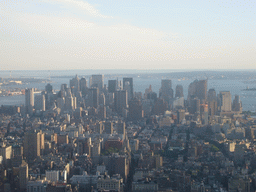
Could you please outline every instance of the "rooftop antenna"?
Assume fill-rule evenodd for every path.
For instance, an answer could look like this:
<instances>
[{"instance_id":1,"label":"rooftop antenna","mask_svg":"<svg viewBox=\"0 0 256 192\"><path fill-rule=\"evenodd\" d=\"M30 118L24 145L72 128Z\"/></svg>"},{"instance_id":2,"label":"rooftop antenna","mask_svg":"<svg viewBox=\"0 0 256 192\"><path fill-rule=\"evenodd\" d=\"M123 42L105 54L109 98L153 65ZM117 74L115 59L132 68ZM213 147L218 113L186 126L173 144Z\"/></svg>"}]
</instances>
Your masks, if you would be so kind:
<instances>
[{"instance_id":1,"label":"rooftop antenna","mask_svg":"<svg viewBox=\"0 0 256 192\"><path fill-rule=\"evenodd\" d=\"M12 77L12 71L10 71L10 80Z\"/></svg>"}]
</instances>

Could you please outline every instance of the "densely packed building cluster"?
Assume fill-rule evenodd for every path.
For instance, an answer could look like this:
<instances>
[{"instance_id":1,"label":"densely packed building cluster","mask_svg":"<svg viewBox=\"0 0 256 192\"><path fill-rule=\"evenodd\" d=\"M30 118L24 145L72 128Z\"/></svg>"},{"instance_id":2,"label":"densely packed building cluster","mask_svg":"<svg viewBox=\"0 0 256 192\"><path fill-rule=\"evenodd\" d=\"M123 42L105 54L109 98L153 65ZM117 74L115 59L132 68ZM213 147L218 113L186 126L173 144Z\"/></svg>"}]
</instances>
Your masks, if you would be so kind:
<instances>
[{"instance_id":1,"label":"densely packed building cluster","mask_svg":"<svg viewBox=\"0 0 256 192\"><path fill-rule=\"evenodd\" d=\"M105 85L103 75L92 75L89 84L85 78L76 77L70 80L70 85L63 84L59 91L54 91L51 85L47 84L44 91L39 94L34 94L34 89L25 89L25 106L2 106L0 120L0 191L17 191L38 192L59 191L63 192L94 191L145 191L218 192L255 191L256 161L254 140L256 133L256 120L247 114L242 114L242 106L239 96L235 96L233 101L229 91L222 91L217 94L215 90L207 88L207 80L196 80L189 85L187 97L185 99L182 85L176 85L175 92L172 87L172 81L168 79L161 80L161 87L158 94L149 86L144 93L134 91L132 78L123 78L123 81L111 80Z\"/></svg>"}]
</instances>

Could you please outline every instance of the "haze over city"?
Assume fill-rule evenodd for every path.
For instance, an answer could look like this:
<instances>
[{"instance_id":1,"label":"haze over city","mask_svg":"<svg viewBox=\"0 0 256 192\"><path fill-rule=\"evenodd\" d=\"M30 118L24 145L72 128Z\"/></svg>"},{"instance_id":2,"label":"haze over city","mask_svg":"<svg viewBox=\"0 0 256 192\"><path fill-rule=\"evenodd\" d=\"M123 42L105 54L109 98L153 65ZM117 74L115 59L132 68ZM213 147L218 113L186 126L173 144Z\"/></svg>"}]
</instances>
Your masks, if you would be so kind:
<instances>
[{"instance_id":1,"label":"haze over city","mask_svg":"<svg viewBox=\"0 0 256 192\"><path fill-rule=\"evenodd\" d=\"M255 33L256 19L255 11L256 7L256 2L247 0L243 1L237 0L231 1L211 0L205 1L201 0L197 1L182 0L178 1L155 1L151 0L133 1L118 1L102 0L98 1L70 0L25 0L21 1L11 0L1 0L0 5L1 14L0 21L0 56L1 60L0 65L1 70L44 70L67 69L189 69L256 69Z\"/></svg>"},{"instance_id":2,"label":"haze over city","mask_svg":"<svg viewBox=\"0 0 256 192\"><path fill-rule=\"evenodd\" d=\"M256 192L256 20L256 1L242 0L124 0L0 0L0 192L169 192Z\"/></svg>"}]
</instances>

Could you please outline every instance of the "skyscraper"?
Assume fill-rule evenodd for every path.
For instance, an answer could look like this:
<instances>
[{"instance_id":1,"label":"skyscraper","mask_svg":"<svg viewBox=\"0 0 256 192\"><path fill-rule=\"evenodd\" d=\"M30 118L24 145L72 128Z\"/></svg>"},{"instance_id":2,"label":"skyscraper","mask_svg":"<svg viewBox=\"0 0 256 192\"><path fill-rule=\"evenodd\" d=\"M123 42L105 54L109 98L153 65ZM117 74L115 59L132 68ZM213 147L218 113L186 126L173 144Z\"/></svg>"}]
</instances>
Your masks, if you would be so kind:
<instances>
[{"instance_id":1,"label":"skyscraper","mask_svg":"<svg viewBox=\"0 0 256 192\"><path fill-rule=\"evenodd\" d=\"M96 108L98 107L99 103L99 88L90 88L88 91L88 102L89 106Z\"/></svg>"},{"instance_id":2,"label":"skyscraper","mask_svg":"<svg viewBox=\"0 0 256 192\"><path fill-rule=\"evenodd\" d=\"M161 87L159 91L159 98L160 98L164 99L168 104L171 97L172 99L173 97L172 81L169 79L162 79L161 83Z\"/></svg>"},{"instance_id":3,"label":"skyscraper","mask_svg":"<svg viewBox=\"0 0 256 192\"><path fill-rule=\"evenodd\" d=\"M198 98L199 100L200 98L200 103L205 103L207 99L207 80L200 80L197 82L196 89L196 95Z\"/></svg>"},{"instance_id":4,"label":"skyscraper","mask_svg":"<svg viewBox=\"0 0 256 192\"><path fill-rule=\"evenodd\" d=\"M181 85L177 85L176 88L175 97L184 97L183 90L183 86Z\"/></svg>"},{"instance_id":5,"label":"skyscraper","mask_svg":"<svg viewBox=\"0 0 256 192\"><path fill-rule=\"evenodd\" d=\"M208 111L210 116L216 115L217 113L217 100L216 91L213 89L209 89L208 94L208 100L207 98L208 102Z\"/></svg>"},{"instance_id":6,"label":"skyscraper","mask_svg":"<svg viewBox=\"0 0 256 192\"><path fill-rule=\"evenodd\" d=\"M53 88L51 84L49 82L45 87L45 91L48 93L52 93Z\"/></svg>"},{"instance_id":7,"label":"skyscraper","mask_svg":"<svg viewBox=\"0 0 256 192\"><path fill-rule=\"evenodd\" d=\"M26 190L27 186L28 178L28 165L27 163L23 161L21 165L19 167L19 186L21 191Z\"/></svg>"},{"instance_id":8,"label":"skyscraper","mask_svg":"<svg viewBox=\"0 0 256 192\"><path fill-rule=\"evenodd\" d=\"M222 112L231 112L231 106L232 108L231 104L232 100L231 99L231 95L230 91L221 91L218 96L219 100L219 105L221 113Z\"/></svg>"},{"instance_id":9,"label":"skyscraper","mask_svg":"<svg viewBox=\"0 0 256 192\"><path fill-rule=\"evenodd\" d=\"M122 114L122 110L128 108L128 95L126 90L121 90L123 91L116 91L114 97L114 106L117 113Z\"/></svg>"},{"instance_id":10,"label":"skyscraper","mask_svg":"<svg viewBox=\"0 0 256 192\"><path fill-rule=\"evenodd\" d=\"M80 92L80 81L77 75L76 74L75 78L71 79L70 82L70 87L73 91L74 90L75 95L79 90Z\"/></svg>"},{"instance_id":11,"label":"skyscraper","mask_svg":"<svg viewBox=\"0 0 256 192\"><path fill-rule=\"evenodd\" d=\"M232 111L238 112L242 112L242 104L240 100L240 96L239 95L235 95L235 99L233 101L232 107Z\"/></svg>"},{"instance_id":12,"label":"skyscraper","mask_svg":"<svg viewBox=\"0 0 256 192\"><path fill-rule=\"evenodd\" d=\"M34 100L35 98L35 106L34 104L35 110L40 110L45 111L45 105L46 107L45 103L46 105L45 96L43 93L39 95L35 95Z\"/></svg>"},{"instance_id":13,"label":"skyscraper","mask_svg":"<svg viewBox=\"0 0 256 192\"><path fill-rule=\"evenodd\" d=\"M189 87L188 88L188 99L189 101L194 98L197 97L199 100L200 98L200 103L202 104L206 102L207 96L207 80L195 80L194 82L190 83Z\"/></svg>"},{"instance_id":14,"label":"skyscraper","mask_svg":"<svg viewBox=\"0 0 256 192\"><path fill-rule=\"evenodd\" d=\"M91 88L98 88L101 93L104 84L103 80L104 76L102 75L92 75L91 80Z\"/></svg>"},{"instance_id":15,"label":"skyscraper","mask_svg":"<svg viewBox=\"0 0 256 192\"><path fill-rule=\"evenodd\" d=\"M24 139L24 156L25 156L27 160L34 160L36 157L40 156L41 152L41 148L43 148L42 143L41 141L43 136L41 136L41 133L35 131L33 132L25 132Z\"/></svg>"},{"instance_id":16,"label":"skyscraper","mask_svg":"<svg viewBox=\"0 0 256 192\"><path fill-rule=\"evenodd\" d=\"M216 93L215 89L209 89L208 94L208 99L206 100L210 101L217 100Z\"/></svg>"},{"instance_id":17,"label":"skyscraper","mask_svg":"<svg viewBox=\"0 0 256 192\"><path fill-rule=\"evenodd\" d=\"M136 121L142 119L144 116L144 110L143 112L141 101L136 98L133 98L129 103L129 119L132 121Z\"/></svg>"},{"instance_id":18,"label":"skyscraper","mask_svg":"<svg viewBox=\"0 0 256 192\"><path fill-rule=\"evenodd\" d=\"M131 100L133 97L133 78L123 78L123 90L126 90L128 95L128 100Z\"/></svg>"},{"instance_id":19,"label":"skyscraper","mask_svg":"<svg viewBox=\"0 0 256 192\"><path fill-rule=\"evenodd\" d=\"M88 90L87 83L87 82L85 78L83 78L85 77L81 78L80 83L80 91L81 91L83 96L85 96L87 93L87 88Z\"/></svg>"},{"instance_id":20,"label":"skyscraper","mask_svg":"<svg viewBox=\"0 0 256 192\"><path fill-rule=\"evenodd\" d=\"M28 89L26 89L25 92L25 103L26 113L33 114L34 102L34 89L32 88Z\"/></svg>"},{"instance_id":21,"label":"skyscraper","mask_svg":"<svg viewBox=\"0 0 256 192\"><path fill-rule=\"evenodd\" d=\"M117 91L118 84L118 80L108 80L108 92L115 93L113 92Z\"/></svg>"},{"instance_id":22,"label":"skyscraper","mask_svg":"<svg viewBox=\"0 0 256 192\"><path fill-rule=\"evenodd\" d=\"M107 122L105 122L105 130L106 134L113 134L113 123L109 121Z\"/></svg>"}]
</instances>

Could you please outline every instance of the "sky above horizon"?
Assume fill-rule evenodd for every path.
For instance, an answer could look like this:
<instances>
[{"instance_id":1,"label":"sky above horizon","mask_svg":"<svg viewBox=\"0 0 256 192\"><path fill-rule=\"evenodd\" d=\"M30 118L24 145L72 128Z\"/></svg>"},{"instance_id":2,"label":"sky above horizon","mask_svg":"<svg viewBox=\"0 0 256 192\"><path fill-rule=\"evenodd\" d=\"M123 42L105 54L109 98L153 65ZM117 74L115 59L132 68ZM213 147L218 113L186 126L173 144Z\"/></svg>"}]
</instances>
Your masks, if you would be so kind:
<instances>
[{"instance_id":1,"label":"sky above horizon","mask_svg":"<svg viewBox=\"0 0 256 192\"><path fill-rule=\"evenodd\" d=\"M0 70L48 70L89 69L256 69L256 1L244 0L181 0L177 1L169 0L143 0L137 1L131 0L33 0L0 0Z\"/></svg>"}]
</instances>

